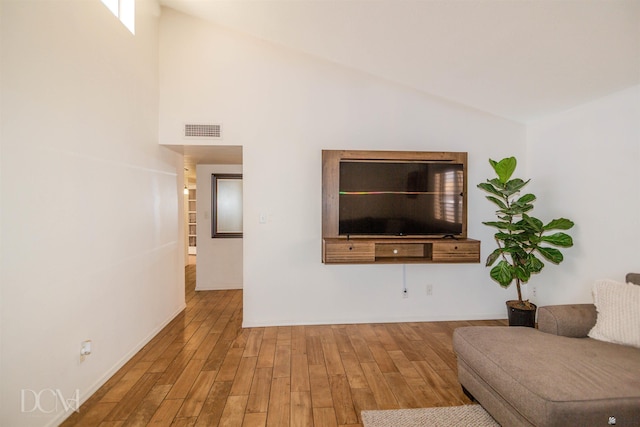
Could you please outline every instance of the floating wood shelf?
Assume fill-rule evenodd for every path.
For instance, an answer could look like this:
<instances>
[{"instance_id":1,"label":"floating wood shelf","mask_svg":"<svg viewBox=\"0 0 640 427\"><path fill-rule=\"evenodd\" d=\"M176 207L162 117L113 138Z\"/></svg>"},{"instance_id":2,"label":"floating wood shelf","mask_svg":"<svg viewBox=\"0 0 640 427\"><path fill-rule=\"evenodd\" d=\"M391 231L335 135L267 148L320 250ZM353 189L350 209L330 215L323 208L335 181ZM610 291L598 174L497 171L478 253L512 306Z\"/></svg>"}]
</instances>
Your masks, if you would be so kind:
<instances>
[{"instance_id":1,"label":"floating wood shelf","mask_svg":"<svg viewBox=\"0 0 640 427\"><path fill-rule=\"evenodd\" d=\"M400 239L368 239L324 238L323 243L323 262L327 264L405 263L480 263L480 241L471 239L418 239L414 238Z\"/></svg>"}]
</instances>

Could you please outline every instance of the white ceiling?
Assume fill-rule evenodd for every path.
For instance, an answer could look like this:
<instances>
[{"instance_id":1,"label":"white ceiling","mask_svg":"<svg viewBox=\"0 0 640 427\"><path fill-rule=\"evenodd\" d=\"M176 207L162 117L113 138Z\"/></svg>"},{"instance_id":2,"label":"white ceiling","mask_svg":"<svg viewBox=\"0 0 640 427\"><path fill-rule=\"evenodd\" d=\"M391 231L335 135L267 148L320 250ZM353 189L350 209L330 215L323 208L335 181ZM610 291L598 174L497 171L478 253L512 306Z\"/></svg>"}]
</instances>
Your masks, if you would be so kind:
<instances>
[{"instance_id":1,"label":"white ceiling","mask_svg":"<svg viewBox=\"0 0 640 427\"><path fill-rule=\"evenodd\" d=\"M530 122L640 83L640 0L159 0L162 5L292 50L388 80L423 93L427 96L440 98L523 123ZM185 146L184 153L190 183L195 182L195 163L241 163L242 147L205 147Z\"/></svg>"},{"instance_id":2,"label":"white ceiling","mask_svg":"<svg viewBox=\"0 0 640 427\"><path fill-rule=\"evenodd\" d=\"M188 185L194 185L196 182L196 164L242 164L242 146L217 146L195 145L167 145L165 146L184 155L185 183Z\"/></svg>"},{"instance_id":3,"label":"white ceiling","mask_svg":"<svg viewBox=\"0 0 640 427\"><path fill-rule=\"evenodd\" d=\"M640 0L224 0L160 0L162 5L309 55L386 79L421 92L524 123L555 113L640 83Z\"/></svg>"}]
</instances>

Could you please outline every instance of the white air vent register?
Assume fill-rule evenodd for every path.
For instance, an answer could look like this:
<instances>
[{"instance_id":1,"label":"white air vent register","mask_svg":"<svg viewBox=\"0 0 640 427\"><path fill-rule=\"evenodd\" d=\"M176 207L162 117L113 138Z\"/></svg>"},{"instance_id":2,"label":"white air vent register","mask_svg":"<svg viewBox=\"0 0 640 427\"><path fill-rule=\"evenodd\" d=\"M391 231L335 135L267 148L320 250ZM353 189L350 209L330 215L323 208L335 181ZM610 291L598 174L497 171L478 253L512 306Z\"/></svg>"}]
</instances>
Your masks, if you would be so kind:
<instances>
[{"instance_id":1,"label":"white air vent register","mask_svg":"<svg viewBox=\"0 0 640 427\"><path fill-rule=\"evenodd\" d=\"M205 138L218 139L222 139L222 126L219 124L184 124L184 136L187 137Z\"/></svg>"}]
</instances>

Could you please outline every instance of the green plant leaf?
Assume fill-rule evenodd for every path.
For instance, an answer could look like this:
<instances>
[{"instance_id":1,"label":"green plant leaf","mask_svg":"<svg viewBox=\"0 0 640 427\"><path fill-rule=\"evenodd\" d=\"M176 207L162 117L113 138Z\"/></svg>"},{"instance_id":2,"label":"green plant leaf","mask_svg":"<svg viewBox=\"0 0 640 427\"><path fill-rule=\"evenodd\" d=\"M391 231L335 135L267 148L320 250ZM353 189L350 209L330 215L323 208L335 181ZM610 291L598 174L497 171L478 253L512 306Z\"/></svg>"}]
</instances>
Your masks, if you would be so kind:
<instances>
[{"instance_id":1,"label":"green plant leaf","mask_svg":"<svg viewBox=\"0 0 640 427\"><path fill-rule=\"evenodd\" d=\"M498 249L494 250L487 258L485 266L488 266L486 267L493 265L496 260L498 259L502 252L502 251L499 247Z\"/></svg>"},{"instance_id":2,"label":"green plant leaf","mask_svg":"<svg viewBox=\"0 0 640 427\"><path fill-rule=\"evenodd\" d=\"M519 278L521 282L525 282L526 284L530 278L531 273L523 266L518 266L515 268L515 272L518 279Z\"/></svg>"},{"instance_id":3,"label":"green plant leaf","mask_svg":"<svg viewBox=\"0 0 640 427\"><path fill-rule=\"evenodd\" d=\"M565 233L559 232L548 236L544 236L540 239L543 241L559 247L569 247L573 246L573 242L572 237Z\"/></svg>"},{"instance_id":4,"label":"green plant leaf","mask_svg":"<svg viewBox=\"0 0 640 427\"><path fill-rule=\"evenodd\" d=\"M514 254L521 250L520 245L516 243L516 244L502 248L502 251L509 254Z\"/></svg>"},{"instance_id":5,"label":"green plant leaf","mask_svg":"<svg viewBox=\"0 0 640 427\"><path fill-rule=\"evenodd\" d=\"M505 229L509 229L510 224L507 222L490 221L486 222L483 222L483 224L489 226L497 228L501 230Z\"/></svg>"},{"instance_id":6,"label":"green plant leaf","mask_svg":"<svg viewBox=\"0 0 640 427\"><path fill-rule=\"evenodd\" d=\"M490 274L491 278L497 282L503 287L508 287L514 279L514 273L513 268L507 261L501 260L496 266L491 269Z\"/></svg>"},{"instance_id":7,"label":"green plant leaf","mask_svg":"<svg viewBox=\"0 0 640 427\"><path fill-rule=\"evenodd\" d=\"M563 255L558 249L545 247L537 247L537 251L546 259L556 264L560 264L563 260Z\"/></svg>"},{"instance_id":8,"label":"green plant leaf","mask_svg":"<svg viewBox=\"0 0 640 427\"><path fill-rule=\"evenodd\" d=\"M524 214L523 215L523 221L528 225L536 232L540 232L543 231L543 222L537 218Z\"/></svg>"},{"instance_id":9,"label":"green plant leaf","mask_svg":"<svg viewBox=\"0 0 640 427\"><path fill-rule=\"evenodd\" d=\"M546 230L567 230L573 227L574 226L574 222L568 219L564 218L557 218L559 219L554 219L544 226L545 231Z\"/></svg>"},{"instance_id":10,"label":"green plant leaf","mask_svg":"<svg viewBox=\"0 0 640 427\"><path fill-rule=\"evenodd\" d=\"M525 194L516 201L516 203L524 205L524 204L528 204L536 200L536 196L532 194Z\"/></svg>"},{"instance_id":11,"label":"green plant leaf","mask_svg":"<svg viewBox=\"0 0 640 427\"><path fill-rule=\"evenodd\" d=\"M522 246L518 245L520 246L515 247L512 256L515 265L519 267L526 265L528 261L529 254L524 250Z\"/></svg>"},{"instance_id":12,"label":"green plant leaf","mask_svg":"<svg viewBox=\"0 0 640 427\"><path fill-rule=\"evenodd\" d=\"M486 198L494 203L498 206L503 209L507 209L507 205L502 200L492 196L486 196Z\"/></svg>"},{"instance_id":13,"label":"green plant leaf","mask_svg":"<svg viewBox=\"0 0 640 427\"><path fill-rule=\"evenodd\" d=\"M530 253L529 256L527 263L527 267L531 273L539 273L544 267L544 263L540 260L532 253Z\"/></svg>"},{"instance_id":14,"label":"green plant leaf","mask_svg":"<svg viewBox=\"0 0 640 427\"><path fill-rule=\"evenodd\" d=\"M521 240L522 236L518 234L512 234L501 232L497 232L499 233L494 234L494 238L500 241L502 241L506 243L510 241L516 241Z\"/></svg>"},{"instance_id":15,"label":"green plant leaf","mask_svg":"<svg viewBox=\"0 0 640 427\"><path fill-rule=\"evenodd\" d=\"M500 190L502 190L502 191L506 189L506 184L500 181L501 180L497 178L493 178L493 179L487 181L490 183L495 187Z\"/></svg>"},{"instance_id":16,"label":"green plant leaf","mask_svg":"<svg viewBox=\"0 0 640 427\"><path fill-rule=\"evenodd\" d=\"M487 182L483 183L481 183L477 185L477 187L488 192L503 198L503 195L500 190L494 187L491 183Z\"/></svg>"},{"instance_id":17,"label":"green plant leaf","mask_svg":"<svg viewBox=\"0 0 640 427\"><path fill-rule=\"evenodd\" d=\"M531 228L531 227L526 221L522 220L512 223L514 231L515 230L524 231L532 229Z\"/></svg>"},{"instance_id":18,"label":"green plant leaf","mask_svg":"<svg viewBox=\"0 0 640 427\"><path fill-rule=\"evenodd\" d=\"M519 203L516 201L517 202L512 202L511 206L519 211L523 213L526 212L530 211L534 206L531 204L527 204Z\"/></svg>"},{"instance_id":19,"label":"green plant leaf","mask_svg":"<svg viewBox=\"0 0 640 427\"><path fill-rule=\"evenodd\" d=\"M521 213L527 212L533 209L534 207L532 203L537 198L532 194L526 194L515 201L510 206L517 207Z\"/></svg>"},{"instance_id":20,"label":"green plant leaf","mask_svg":"<svg viewBox=\"0 0 640 427\"><path fill-rule=\"evenodd\" d=\"M516 157L508 157L510 158L505 158L497 162L490 159L490 163L497 175L499 179L502 183L506 183L510 178L514 171L517 165Z\"/></svg>"},{"instance_id":21,"label":"green plant leaf","mask_svg":"<svg viewBox=\"0 0 640 427\"><path fill-rule=\"evenodd\" d=\"M525 213L533 208L533 206L531 205L524 205L512 204L510 208L501 210L503 211L503 212L512 216L519 216Z\"/></svg>"},{"instance_id":22,"label":"green plant leaf","mask_svg":"<svg viewBox=\"0 0 640 427\"><path fill-rule=\"evenodd\" d=\"M530 182L530 180L524 181L520 178L516 178L516 179L511 180L506 183L506 193L510 196L518 192L525 186Z\"/></svg>"}]
</instances>

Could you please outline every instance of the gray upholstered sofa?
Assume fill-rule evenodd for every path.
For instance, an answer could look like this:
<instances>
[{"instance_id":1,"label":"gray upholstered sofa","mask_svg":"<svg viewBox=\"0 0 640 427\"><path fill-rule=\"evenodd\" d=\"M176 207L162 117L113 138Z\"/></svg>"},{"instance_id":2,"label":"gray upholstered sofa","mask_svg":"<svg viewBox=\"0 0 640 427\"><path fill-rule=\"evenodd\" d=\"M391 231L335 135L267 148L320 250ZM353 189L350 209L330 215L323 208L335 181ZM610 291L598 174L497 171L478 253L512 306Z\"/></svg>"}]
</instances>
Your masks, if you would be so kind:
<instances>
[{"instance_id":1,"label":"gray upholstered sofa","mask_svg":"<svg viewBox=\"0 0 640 427\"><path fill-rule=\"evenodd\" d=\"M596 323L597 313L593 304L540 307L538 311L538 329L518 327L464 327L454 330L453 344L458 360L458 378L465 392L477 401L504 427L525 426L640 426L640 348L595 340L586 336Z\"/></svg>"}]
</instances>

